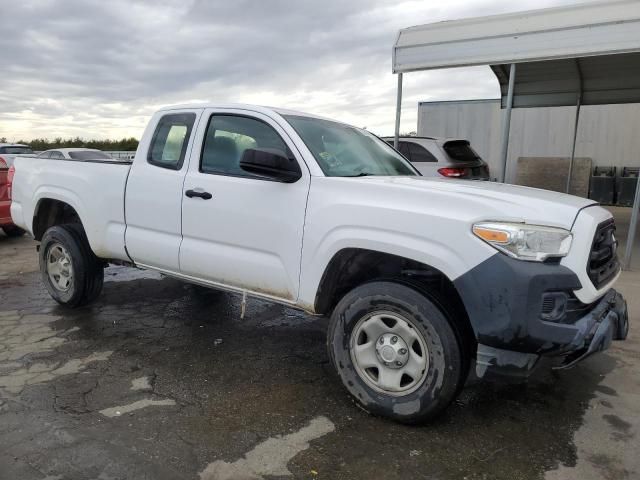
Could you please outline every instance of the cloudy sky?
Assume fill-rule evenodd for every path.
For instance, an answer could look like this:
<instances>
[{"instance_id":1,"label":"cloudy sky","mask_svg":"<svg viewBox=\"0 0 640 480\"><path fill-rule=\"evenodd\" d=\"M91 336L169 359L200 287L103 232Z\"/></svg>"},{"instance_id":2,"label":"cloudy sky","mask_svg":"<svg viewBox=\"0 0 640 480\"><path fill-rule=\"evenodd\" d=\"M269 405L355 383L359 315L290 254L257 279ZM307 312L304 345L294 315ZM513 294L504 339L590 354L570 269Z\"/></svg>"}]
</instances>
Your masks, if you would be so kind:
<instances>
[{"instance_id":1,"label":"cloudy sky","mask_svg":"<svg viewBox=\"0 0 640 480\"><path fill-rule=\"evenodd\" d=\"M39 137L76 136L98 138L139 137L149 116L158 106L196 101L240 102L287 107L332 117L385 135L393 132L396 78L391 73L391 48L399 28L457 18L576 3L572 0L427 0L421 1L337 0L0 0L0 136L13 140ZM416 130L417 101L497 97L499 86L487 67L415 73L405 76L402 131Z\"/></svg>"}]
</instances>

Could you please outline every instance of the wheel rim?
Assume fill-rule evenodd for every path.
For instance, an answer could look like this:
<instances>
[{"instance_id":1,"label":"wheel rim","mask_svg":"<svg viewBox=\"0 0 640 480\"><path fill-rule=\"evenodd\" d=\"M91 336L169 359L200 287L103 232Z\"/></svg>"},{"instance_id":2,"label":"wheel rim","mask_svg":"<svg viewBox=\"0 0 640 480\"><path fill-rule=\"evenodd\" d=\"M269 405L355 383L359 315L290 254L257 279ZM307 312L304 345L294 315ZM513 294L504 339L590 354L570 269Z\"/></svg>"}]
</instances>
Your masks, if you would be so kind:
<instances>
[{"instance_id":1,"label":"wheel rim","mask_svg":"<svg viewBox=\"0 0 640 480\"><path fill-rule=\"evenodd\" d=\"M64 246L58 243L54 243L49 249L47 255L46 269L50 282L55 289L64 292L69 291L73 284L73 270L70 256Z\"/></svg>"},{"instance_id":2,"label":"wheel rim","mask_svg":"<svg viewBox=\"0 0 640 480\"><path fill-rule=\"evenodd\" d=\"M411 321L399 314L383 311L371 313L359 320L353 331L350 348L351 358L358 374L369 386L375 390L389 395L398 396L406 395L414 391L420 386L427 375L429 367L429 353L424 339L421 333L416 329Z\"/></svg>"}]
</instances>

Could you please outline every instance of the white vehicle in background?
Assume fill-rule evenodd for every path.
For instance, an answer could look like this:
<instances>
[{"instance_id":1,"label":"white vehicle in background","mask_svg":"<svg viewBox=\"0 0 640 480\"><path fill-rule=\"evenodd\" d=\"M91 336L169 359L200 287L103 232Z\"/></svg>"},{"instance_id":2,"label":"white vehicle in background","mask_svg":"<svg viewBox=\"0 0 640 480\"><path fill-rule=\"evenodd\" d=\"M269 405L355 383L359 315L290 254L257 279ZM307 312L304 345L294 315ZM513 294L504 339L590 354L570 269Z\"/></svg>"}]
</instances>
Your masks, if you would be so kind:
<instances>
[{"instance_id":1,"label":"white vehicle in background","mask_svg":"<svg viewBox=\"0 0 640 480\"><path fill-rule=\"evenodd\" d=\"M88 161L95 160L114 160L111 156L101 150L84 148L59 148L57 149L52 149L41 152L36 156L39 158L62 159L69 160Z\"/></svg>"},{"instance_id":2,"label":"white vehicle in background","mask_svg":"<svg viewBox=\"0 0 640 480\"><path fill-rule=\"evenodd\" d=\"M30 156L34 154L33 150L27 145L22 144L4 143L0 143L0 162L9 167L13 166L14 158L21 156Z\"/></svg>"},{"instance_id":3,"label":"white vehicle in background","mask_svg":"<svg viewBox=\"0 0 640 480\"><path fill-rule=\"evenodd\" d=\"M30 232L39 243L41 278L52 298L72 308L96 300L103 286L103 267L110 262L152 269L187 282L247 294L331 318L328 333L328 355L349 394L367 411L403 422L425 421L444 409L462 389L472 364L479 376L500 375L526 377L543 357L556 357L565 369L627 336L628 318L625 299L612 288L619 275L613 215L590 200L543 190L486 182L457 182L425 178L391 146L365 130L298 112L247 105L202 105L167 107L152 116L132 163L109 161L58 161L34 158L16 160L11 213L16 224Z\"/></svg>"},{"instance_id":4,"label":"white vehicle in background","mask_svg":"<svg viewBox=\"0 0 640 480\"><path fill-rule=\"evenodd\" d=\"M471 146L469 141L464 139L406 136L401 136L399 140L398 149L420 172L423 176L439 178L452 178L468 180L490 180L489 166ZM385 141L393 146L394 142L393 137L384 137Z\"/></svg>"}]
</instances>

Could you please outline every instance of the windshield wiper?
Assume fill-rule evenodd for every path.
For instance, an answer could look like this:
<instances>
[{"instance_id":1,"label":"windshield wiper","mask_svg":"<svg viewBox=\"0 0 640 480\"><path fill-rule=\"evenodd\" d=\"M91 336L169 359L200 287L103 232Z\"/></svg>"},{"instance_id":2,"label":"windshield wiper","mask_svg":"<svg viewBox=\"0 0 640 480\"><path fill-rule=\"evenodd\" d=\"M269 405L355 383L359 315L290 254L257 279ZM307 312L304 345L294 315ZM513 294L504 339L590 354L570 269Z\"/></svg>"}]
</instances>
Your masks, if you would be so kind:
<instances>
[{"instance_id":1,"label":"windshield wiper","mask_svg":"<svg viewBox=\"0 0 640 480\"><path fill-rule=\"evenodd\" d=\"M351 178L358 177L371 176L375 176L375 174L373 173L366 172L362 172L354 175L345 175L345 177L349 177Z\"/></svg>"}]
</instances>

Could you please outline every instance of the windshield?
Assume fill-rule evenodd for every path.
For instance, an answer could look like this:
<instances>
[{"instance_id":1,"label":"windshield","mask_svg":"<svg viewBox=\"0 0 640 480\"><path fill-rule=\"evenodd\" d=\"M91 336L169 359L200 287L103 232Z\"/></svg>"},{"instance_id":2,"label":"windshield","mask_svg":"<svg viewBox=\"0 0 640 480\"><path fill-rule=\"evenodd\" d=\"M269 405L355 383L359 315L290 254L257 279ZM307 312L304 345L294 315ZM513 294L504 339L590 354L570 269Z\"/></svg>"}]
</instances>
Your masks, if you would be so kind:
<instances>
[{"instance_id":1,"label":"windshield","mask_svg":"<svg viewBox=\"0 0 640 480\"><path fill-rule=\"evenodd\" d=\"M77 160L114 160L111 156L101 151L91 150L83 150L79 151L69 151L69 158Z\"/></svg>"},{"instance_id":2,"label":"windshield","mask_svg":"<svg viewBox=\"0 0 640 480\"><path fill-rule=\"evenodd\" d=\"M31 148L23 146L6 146L4 147L0 147L0 153L18 155L29 154L33 154L33 150Z\"/></svg>"},{"instance_id":3,"label":"windshield","mask_svg":"<svg viewBox=\"0 0 640 480\"><path fill-rule=\"evenodd\" d=\"M284 115L285 119L289 122L299 135L312 153L326 176L351 177L374 175L379 176L412 176L419 175L409 162L383 141L367 131L339 123L321 119L291 115Z\"/></svg>"}]
</instances>

